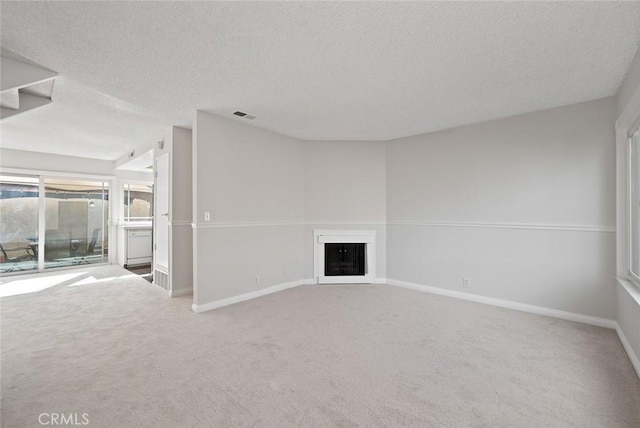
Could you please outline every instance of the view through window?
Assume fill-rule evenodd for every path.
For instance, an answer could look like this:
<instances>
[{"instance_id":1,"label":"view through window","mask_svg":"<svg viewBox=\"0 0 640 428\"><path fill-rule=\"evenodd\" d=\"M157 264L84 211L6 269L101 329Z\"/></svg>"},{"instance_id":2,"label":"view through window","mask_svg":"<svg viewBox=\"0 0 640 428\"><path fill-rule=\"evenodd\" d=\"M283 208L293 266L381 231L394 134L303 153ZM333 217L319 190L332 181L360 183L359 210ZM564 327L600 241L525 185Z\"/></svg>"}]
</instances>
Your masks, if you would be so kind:
<instances>
[{"instance_id":1,"label":"view through window","mask_svg":"<svg viewBox=\"0 0 640 428\"><path fill-rule=\"evenodd\" d=\"M0 176L0 244L2 248L0 255L0 273L36 270L84 264L102 263L107 261L108 251L108 182L66 178L46 178L35 176ZM44 227L40 228L41 211L44 215ZM44 188L44 192L40 193L39 188Z\"/></svg>"},{"instance_id":2,"label":"view through window","mask_svg":"<svg viewBox=\"0 0 640 428\"><path fill-rule=\"evenodd\" d=\"M37 259L37 250L33 245L37 243L39 212L38 208L39 192L39 178L31 176L9 175L2 175L0 179L0 272L27 271L36 270L38 266Z\"/></svg>"},{"instance_id":3,"label":"view through window","mask_svg":"<svg viewBox=\"0 0 640 428\"><path fill-rule=\"evenodd\" d=\"M151 221L153 215L152 211L153 201L153 185L135 184L124 184L124 221Z\"/></svg>"}]
</instances>

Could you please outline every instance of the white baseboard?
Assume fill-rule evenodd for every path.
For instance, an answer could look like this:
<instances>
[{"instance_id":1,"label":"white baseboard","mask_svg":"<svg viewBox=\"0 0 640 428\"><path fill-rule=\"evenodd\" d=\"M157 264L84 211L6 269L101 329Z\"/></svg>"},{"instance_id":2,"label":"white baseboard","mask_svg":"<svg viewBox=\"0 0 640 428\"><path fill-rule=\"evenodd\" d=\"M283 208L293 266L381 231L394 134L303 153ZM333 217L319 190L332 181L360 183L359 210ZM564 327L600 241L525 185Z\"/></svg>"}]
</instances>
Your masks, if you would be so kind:
<instances>
[{"instance_id":1,"label":"white baseboard","mask_svg":"<svg viewBox=\"0 0 640 428\"><path fill-rule=\"evenodd\" d=\"M377 278L374 280L374 284L386 284L387 282L387 278Z\"/></svg>"},{"instance_id":2,"label":"white baseboard","mask_svg":"<svg viewBox=\"0 0 640 428\"><path fill-rule=\"evenodd\" d=\"M192 288L180 288L182 289L173 290L169 293L171 297L179 297L192 294L193 293Z\"/></svg>"},{"instance_id":3,"label":"white baseboard","mask_svg":"<svg viewBox=\"0 0 640 428\"><path fill-rule=\"evenodd\" d=\"M193 312L199 313L207 311L252 299L270 294L287 289L296 287L305 284L305 280L299 280L295 281L279 284L263 289L235 296L199 305L193 304L192 309Z\"/></svg>"},{"instance_id":4,"label":"white baseboard","mask_svg":"<svg viewBox=\"0 0 640 428\"><path fill-rule=\"evenodd\" d=\"M620 326L616 322L616 326L615 328L619 338L633 366L638 377L640 378L640 360L634 351L631 345L625 335Z\"/></svg>"},{"instance_id":5,"label":"white baseboard","mask_svg":"<svg viewBox=\"0 0 640 428\"><path fill-rule=\"evenodd\" d=\"M155 283L151 283L152 286L153 284L153 288L157 290L163 294L169 297L179 297L192 294L192 289L190 288L185 288L174 290L168 290Z\"/></svg>"},{"instance_id":6,"label":"white baseboard","mask_svg":"<svg viewBox=\"0 0 640 428\"><path fill-rule=\"evenodd\" d=\"M546 316L598 326L607 328L616 329L617 323L613 320L585 315L521 303L500 299L488 297L452 290L402 281L391 279L387 279L387 284L404 288L465 300L506 308Z\"/></svg>"}]
</instances>

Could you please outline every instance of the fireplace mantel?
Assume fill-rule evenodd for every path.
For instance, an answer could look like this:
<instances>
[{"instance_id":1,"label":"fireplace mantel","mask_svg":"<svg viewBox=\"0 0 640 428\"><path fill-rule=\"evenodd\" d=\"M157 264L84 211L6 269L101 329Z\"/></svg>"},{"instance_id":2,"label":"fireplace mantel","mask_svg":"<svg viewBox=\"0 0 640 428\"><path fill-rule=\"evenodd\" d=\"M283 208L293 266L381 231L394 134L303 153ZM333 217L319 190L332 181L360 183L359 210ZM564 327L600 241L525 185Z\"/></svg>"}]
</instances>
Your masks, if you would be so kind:
<instances>
[{"instance_id":1,"label":"fireplace mantel","mask_svg":"<svg viewBox=\"0 0 640 428\"><path fill-rule=\"evenodd\" d=\"M317 284L351 284L355 283L366 284L373 284L376 277L376 230L314 230L314 279ZM365 275L336 276L325 276L325 243L366 243L365 260Z\"/></svg>"}]
</instances>

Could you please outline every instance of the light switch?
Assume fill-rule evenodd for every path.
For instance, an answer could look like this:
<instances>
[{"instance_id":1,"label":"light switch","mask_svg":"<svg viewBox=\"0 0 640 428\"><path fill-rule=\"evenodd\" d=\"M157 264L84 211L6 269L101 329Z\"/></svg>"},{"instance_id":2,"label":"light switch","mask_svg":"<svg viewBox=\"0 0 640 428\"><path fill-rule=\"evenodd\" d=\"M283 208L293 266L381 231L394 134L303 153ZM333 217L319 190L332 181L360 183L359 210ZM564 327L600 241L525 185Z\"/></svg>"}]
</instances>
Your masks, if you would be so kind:
<instances>
[{"instance_id":1,"label":"light switch","mask_svg":"<svg viewBox=\"0 0 640 428\"><path fill-rule=\"evenodd\" d=\"M210 212L204 212L204 221L210 221Z\"/></svg>"}]
</instances>

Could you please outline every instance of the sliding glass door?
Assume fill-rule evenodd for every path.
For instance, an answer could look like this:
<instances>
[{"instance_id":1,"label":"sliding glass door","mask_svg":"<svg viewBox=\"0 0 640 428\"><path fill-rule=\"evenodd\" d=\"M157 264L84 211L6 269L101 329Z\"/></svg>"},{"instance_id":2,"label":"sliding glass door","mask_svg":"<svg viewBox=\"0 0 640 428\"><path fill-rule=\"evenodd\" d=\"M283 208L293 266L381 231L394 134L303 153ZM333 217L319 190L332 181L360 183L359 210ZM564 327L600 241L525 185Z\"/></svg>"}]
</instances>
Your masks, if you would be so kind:
<instances>
[{"instance_id":1,"label":"sliding glass door","mask_svg":"<svg viewBox=\"0 0 640 428\"><path fill-rule=\"evenodd\" d=\"M66 178L50 178L38 176L2 175L0 179L0 246L0 273L12 273L87 264L104 263L108 261L109 182L86 179Z\"/></svg>"},{"instance_id":2,"label":"sliding glass door","mask_svg":"<svg viewBox=\"0 0 640 428\"><path fill-rule=\"evenodd\" d=\"M108 183L100 181L92 181L54 178L56 179L45 179L45 222L44 245L44 268L50 268L81 264L103 263L107 261L106 257L108 253L107 241L108 229L107 225L108 213Z\"/></svg>"},{"instance_id":3,"label":"sliding glass door","mask_svg":"<svg viewBox=\"0 0 640 428\"><path fill-rule=\"evenodd\" d=\"M38 224L39 178L35 176L11 175L0 175L0 273L38 270L37 254L38 236Z\"/></svg>"}]
</instances>

